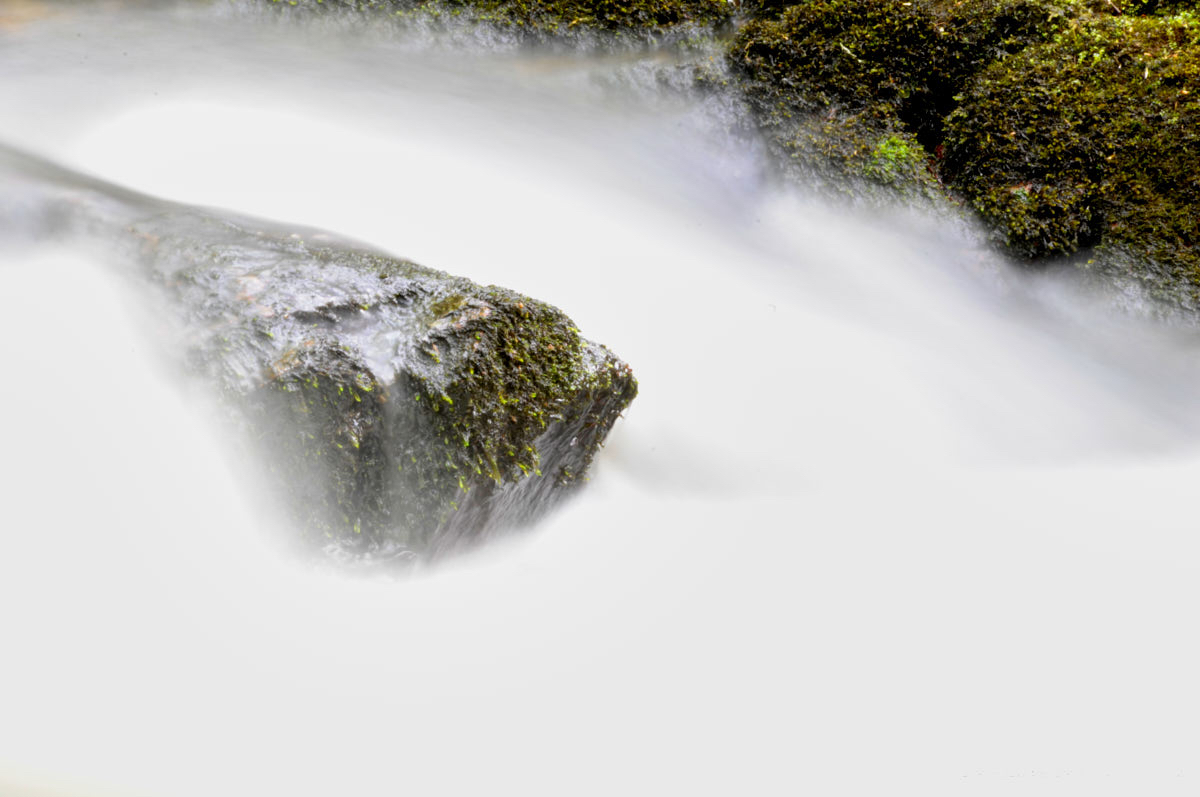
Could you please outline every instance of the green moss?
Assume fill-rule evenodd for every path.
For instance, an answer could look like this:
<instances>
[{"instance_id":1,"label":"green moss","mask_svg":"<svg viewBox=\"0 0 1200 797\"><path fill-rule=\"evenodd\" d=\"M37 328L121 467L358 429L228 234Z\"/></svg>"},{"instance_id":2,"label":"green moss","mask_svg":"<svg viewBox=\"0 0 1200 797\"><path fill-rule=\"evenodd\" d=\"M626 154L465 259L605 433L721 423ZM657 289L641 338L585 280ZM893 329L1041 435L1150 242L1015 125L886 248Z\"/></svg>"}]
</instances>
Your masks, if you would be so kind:
<instances>
[{"instance_id":1,"label":"green moss","mask_svg":"<svg viewBox=\"0 0 1200 797\"><path fill-rule=\"evenodd\" d=\"M413 342L416 351L438 350L438 359L412 360L397 381L396 390L408 400L388 402L389 427L403 432L385 446L404 466L388 469L395 481L393 505L404 507L400 525L412 531L407 543L422 548L455 522L455 515L478 512L498 494L537 479L558 488L575 480L563 472L584 473L605 432L636 393L636 383L626 367L610 355L599 358L567 317L551 306L497 286L482 288L460 280L441 298L431 297L426 333ZM578 434L585 425L588 437L564 457L561 436ZM545 473L547 451L554 468Z\"/></svg>"},{"instance_id":2,"label":"green moss","mask_svg":"<svg viewBox=\"0 0 1200 797\"><path fill-rule=\"evenodd\" d=\"M730 47L728 60L785 171L805 182L861 192L865 183L882 184L903 194L931 196L939 192L919 141L940 131L939 98L945 95L938 65L946 60L946 37L933 15L921 6L880 0L811 0L787 7L778 18L754 19L741 29Z\"/></svg>"},{"instance_id":3,"label":"green moss","mask_svg":"<svg viewBox=\"0 0 1200 797\"><path fill-rule=\"evenodd\" d=\"M1121 4L1127 13L1143 15L1148 14L1168 15L1185 14L1193 14L1200 11L1200 4L1193 0L1124 0Z\"/></svg>"},{"instance_id":4,"label":"green moss","mask_svg":"<svg viewBox=\"0 0 1200 797\"><path fill-rule=\"evenodd\" d=\"M1049 38L983 70L961 97L961 106L947 119L946 174L996 228L999 239L1013 251L1029 258L1069 253L1092 244L1122 247L1168 265L1177 280L1199 287L1200 195L1200 25L1192 14L1154 15L1082 14Z\"/></svg>"},{"instance_id":5,"label":"green moss","mask_svg":"<svg viewBox=\"0 0 1200 797\"><path fill-rule=\"evenodd\" d=\"M468 333L471 345L458 352L459 361L450 369L418 378L417 389L436 406L437 439L444 441L446 459L456 467L485 472L496 481L517 480L539 463L537 451L528 445L554 420L562 418L558 410L580 387L586 373L582 362L582 341L577 331L557 309L496 287L485 289L488 304L501 310L469 324L455 334ZM443 378L448 372L456 376L451 382Z\"/></svg>"},{"instance_id":6,"label":"green moss","mask_svg":"<svg viewBox=\"0 0 1200 797\"><path fill-rule=\"evenodd\" d=\"M945 67L951 74L951 82L957 82L977 72L991 62L1003 59L1031 45L1043 42L1068 26L1075 17L1088 11L1089 5L1104 4L1105 0L978 0L940 4L938 8L942 26L950 38L950 61Z\"/></svg>"},{"instance_id":7,"label":"green moss","mask_svg":"<svg viewBox=\"0 0 1200 797\"><path fill-rule=\"evenodd\" d=\"M871 153L869 161L863 168L864 173L883 182L892 182L918 179L917 175L925 171L927 156L924 150L914 138L900 133L891 133L881 138Z\"/></svg>"},{"instance_id":8,"label":"green moss","mask_svg":"<svg viewBox=\"0 0 1200 797\"><path fill-rule=\"evenodd\" d=\"M1062 256L1094 245L1120 254L1121 265L1157 279L1165 273L1187 294L1200 286L1198 183L1200 172L1200 53L1197 46L1200 4L1193 0L871 0L806 0L789 6L764 2L754 8L758 18L743 26L729 50L729 61L784 171L806 182L840 182L852 192L862 192L863 178L909 193L941 194L943 184L970 204L991 225L996 241L1013 254L1030 259Z\"/></svg>"},{"instance_id":9,"label":"green moss","mask_svg":"<svg viewBox=\"0 0 1200 797\"><path fill-rule=\"evenodd\" d=\"M919 5L895 3L890 0L811 0L787 8L779 19L750 21L739 33L730 50L731 62L744 79L751 95L770 114L818 110L833 107L854 113L866 111L876 118L893 117L915 132L921 131L929 121L936 105L940 76L936 67L944 60L945 36L932 15Z\"/></svg>"},{"instance_id":10,"label":"green moss","mask_svg":"<svg viewBox=\"0 0 1200 797\"><path fill-rule=\"evenodd\" d=\"M434 315L439 317L462 308L467 302L466 298L460 294L452 294L434 303L431 307L431 311Z\"/></svg>"}]
</instances>

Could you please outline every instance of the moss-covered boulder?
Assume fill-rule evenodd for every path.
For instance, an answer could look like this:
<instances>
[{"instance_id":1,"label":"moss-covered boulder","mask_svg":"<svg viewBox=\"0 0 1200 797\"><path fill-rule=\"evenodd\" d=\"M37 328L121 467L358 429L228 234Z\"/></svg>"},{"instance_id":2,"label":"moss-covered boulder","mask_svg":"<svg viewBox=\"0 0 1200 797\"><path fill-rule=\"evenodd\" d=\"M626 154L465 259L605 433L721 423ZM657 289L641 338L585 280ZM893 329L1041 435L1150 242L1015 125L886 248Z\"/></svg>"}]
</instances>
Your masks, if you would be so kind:
<instances>
[{"instance_id":1,"label":"moss-covered boulder","mask_svg":"<svg viewBox=\"0 0 1200 797\"><path fill-rule=\"evenodd\" d=\"M1200 289L1200 99L1200 19L1193 13L1159 16L1086 13L1073 18L1045 42L1033 44L979 72L959 98L958 108L947 118L944 173L995 228L1001 241L1013 252L1031 258L1064 254L1095 244L1135 251L1168 266L1178 283Z\"/></svg>"},{"instance_id":2,"label":"moss-covered boulder","mask_svg":"<svg viewBox=\"0 0 1200 797\"><path fill-rule=\"evenodd\" d=\"M41 236L80 236L107 247L126 271L152 283L169 301L190 370L208 378L246 425L298 525L317 542L346 550L441 553L540 515L581 484L597 449L638 388L629 368L610 351L581 337L570 319L554 307L503 288L483 286L316 231L156 200L66 171L22 153L0 148L0 220Z\"/></svg>"},{"instance_id":3,"label":"moss-covered boulder","mask_svg":"<svg viewBox=\"0 0 1200 797\"><path fill-rule=\"evenodd\" d=\"M759 16L741 28L729 51L729 61L784 169L804 180L837 181L854 193L866 183L883 184L909 194L950 194L980 213L1003 249L1030 262L1090 250L1188 305L1200 297L1200 191L1200 8L1195 0L805 0L783 7L768 2L757 6Z\"/></svg>"}]
</instances>

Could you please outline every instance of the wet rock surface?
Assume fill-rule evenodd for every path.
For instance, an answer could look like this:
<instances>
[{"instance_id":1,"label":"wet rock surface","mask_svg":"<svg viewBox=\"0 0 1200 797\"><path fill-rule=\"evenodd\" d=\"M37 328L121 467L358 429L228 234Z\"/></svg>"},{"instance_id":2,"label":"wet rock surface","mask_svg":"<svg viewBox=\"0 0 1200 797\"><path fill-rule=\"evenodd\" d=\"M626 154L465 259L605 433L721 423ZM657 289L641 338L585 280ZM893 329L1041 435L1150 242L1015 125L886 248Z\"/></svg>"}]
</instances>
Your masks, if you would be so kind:
<instances>
[{"instance_id":1,"label":"wet rock surface","mask_svg":"<svg viewBox=\"0 0 1200 797\"><path fill-rule=\"evenodd\" d=\"M586 340L566 315L549 305L500 287L479 285L323 232L152 199L72 172L18 151L0 148L0 218L6 231L41 239L79 239L106 249L118 269L152 285L178 324L188 369L212 382L261 452L293 520L312 541L338 554L435 555L466 547L502 529L534 519L582 484L593 456L638 389L629 367L604 347Z\"/></svg>"}]
</instances>

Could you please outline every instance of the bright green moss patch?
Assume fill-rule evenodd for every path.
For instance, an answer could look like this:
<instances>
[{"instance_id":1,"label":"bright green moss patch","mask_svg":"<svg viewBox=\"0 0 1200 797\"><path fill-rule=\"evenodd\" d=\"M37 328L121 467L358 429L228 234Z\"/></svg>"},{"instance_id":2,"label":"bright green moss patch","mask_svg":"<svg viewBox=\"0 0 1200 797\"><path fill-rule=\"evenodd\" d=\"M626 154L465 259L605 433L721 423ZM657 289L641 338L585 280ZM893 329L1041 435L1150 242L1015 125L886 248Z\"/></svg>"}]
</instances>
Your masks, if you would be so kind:
<instances>
[{"instance_id":1,"label":"bright green moss patch","mask_svg":"<svg viewBox=\"0 0 1200 797\"><path fill-rule=\"evenodd\" d=\"M871 153L869 161L862 169L865 173L882 181L887 182L902 180L914 180L926 167L927 155L921 146L910 136L906 136L900 133L891 133L881 138Z\"/></svg>"}]
</instances>

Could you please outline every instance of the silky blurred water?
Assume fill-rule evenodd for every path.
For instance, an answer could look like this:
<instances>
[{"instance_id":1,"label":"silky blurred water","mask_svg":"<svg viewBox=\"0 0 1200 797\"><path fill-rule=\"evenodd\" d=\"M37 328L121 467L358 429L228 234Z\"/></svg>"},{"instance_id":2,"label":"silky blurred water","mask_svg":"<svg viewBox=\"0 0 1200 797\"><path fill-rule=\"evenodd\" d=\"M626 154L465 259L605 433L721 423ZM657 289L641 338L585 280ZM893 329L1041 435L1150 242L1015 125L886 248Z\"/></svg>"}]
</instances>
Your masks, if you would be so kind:
<instances>
[{"instance_id":1,"label":"silky blurred water","mask_svg":"<svg viewBox=\"0 0 1200 797\"><path fill-rule=\"evenodd\" d=\"M554 303L634 366L642 393L613 432L584 494L540 526L470 557L400 580L368 579L295 561L278 547L241 450L224 440L199 387L176 380L139 303L92 253L58 244L0 246L3 477L0 481L0 792L6 795L759 794L906 792L933 794L1195 793L1199 658L1190 628L1196 599L1197 333L1140 319L1063 277L1017 270L977 246L971 231L911 212L858 214L776 186L731 105L657 88L665 59L550 57L415 31L396 39L345 28L252 22L217 4L185 10L26 4L20 23L0 28L0 138L150 194L332 229L479 282L502 284Z\"/></svg>"}]
</instances>

